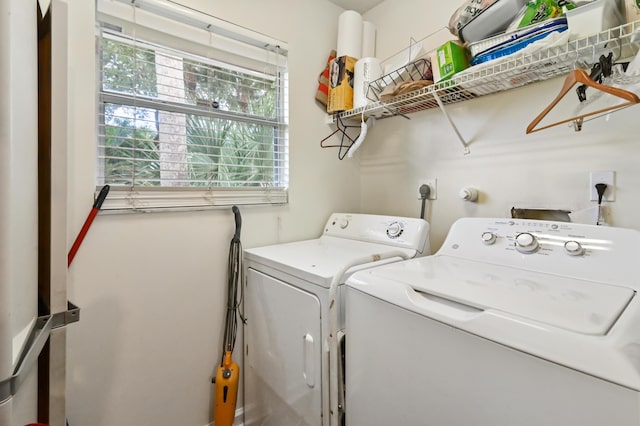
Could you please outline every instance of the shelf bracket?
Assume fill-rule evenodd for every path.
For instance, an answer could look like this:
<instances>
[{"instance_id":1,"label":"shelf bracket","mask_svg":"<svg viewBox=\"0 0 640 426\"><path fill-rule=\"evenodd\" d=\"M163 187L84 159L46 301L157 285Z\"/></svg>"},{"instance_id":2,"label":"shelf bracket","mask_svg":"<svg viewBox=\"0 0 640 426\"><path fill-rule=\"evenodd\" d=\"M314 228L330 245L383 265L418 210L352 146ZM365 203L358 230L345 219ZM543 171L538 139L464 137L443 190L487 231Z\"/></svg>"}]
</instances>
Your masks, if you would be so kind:
<instances>
[{"instance_id":1,"label":"shelf bracket","mask_svg":"<svg viewBox=\"0 0 640 426\"><path fill-rule=\"evenodd\" d=\"M468 144L463 137L455 124L449 115L444 105L437 92L435 89L432 93L441 110L456 134L464 148L464 154L466 155L470 153L470 150Z\"/></svg>"},{"instance_id":2,"label":"shelf bracket","mask_svg":"<svg viewBox=\"0 0 640 426\"><path fill-rule=\"evenodd\" d=\"M67 301L67 311L60 312L52 315L52 322L51 329L55 329L66 326L79 321L80 313L80 308L69 301Z\"/></svg>"},{"instance_id":3,"label":"shelf bracket","mask_svg":"<svg viewBox=\"0 0 640 426\"><path fill-rule=\"evenodd\" d=\"M0 404L1 404L13 397L31 369L31 368L37 361L38 357L49 337L52 326L53 316L49 315L45 315L37 318L35 324L19 357L17 365L12 376L5 379L0 379Z\"/></svg>"},{"instance_id":4,"label":"shelf bracket","mask_svg":"<svg viewBox=\"0 0 640 426\"><path fill-rule=\"evenodd\" d=\"M50 315L37 316L35 324L18 359L18 364L10 377L4 379L0 378L0 405L8 400L16 394L18 389L33 366L37 361L41 351L49 338L51 330L69 325L79 321L80 308L68 301L68 310L63 312Z\"/></svg>"}]
</instances>

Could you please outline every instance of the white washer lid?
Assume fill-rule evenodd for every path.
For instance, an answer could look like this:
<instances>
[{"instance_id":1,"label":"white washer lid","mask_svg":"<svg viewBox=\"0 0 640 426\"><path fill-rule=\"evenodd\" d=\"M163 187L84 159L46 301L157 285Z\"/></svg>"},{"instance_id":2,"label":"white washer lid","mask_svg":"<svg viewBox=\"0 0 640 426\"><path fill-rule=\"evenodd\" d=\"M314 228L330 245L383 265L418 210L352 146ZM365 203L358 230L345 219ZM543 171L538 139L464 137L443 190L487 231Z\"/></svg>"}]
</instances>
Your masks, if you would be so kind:
<instances>
[{"instance_id":1,"label":"white washer lid","mask_svg":"<svg viewBox=\"0 0 640 426\"><path fill-rule=\"evenodd\" d=\"M437 296L479 309L499 311L515 316L547 324L578 333L593 335L605 335L619 317L634 295L634 291L628 288L490 264L440 255L394 264L370 271L372 276L406 284L417 291Z\"/></svg>"},{"instance_id":2,"label":"white washer lid","mask_svg":"<svg viewBox=\"0 0 640 426\"><path fill-rule=\"evenodd\" d=\"M334 276L350 263L363 257L390 252L400 252L409 257L413 257L417 254L415 250L407 249L386 245L334 237L324 235L317 239L307 240L248 249L244 251L246 259L251 262L262 264L287 273L317 285L328 288ZM349 272L354 272L362 268L355 267Z\"/></svg>"}]
</instances>

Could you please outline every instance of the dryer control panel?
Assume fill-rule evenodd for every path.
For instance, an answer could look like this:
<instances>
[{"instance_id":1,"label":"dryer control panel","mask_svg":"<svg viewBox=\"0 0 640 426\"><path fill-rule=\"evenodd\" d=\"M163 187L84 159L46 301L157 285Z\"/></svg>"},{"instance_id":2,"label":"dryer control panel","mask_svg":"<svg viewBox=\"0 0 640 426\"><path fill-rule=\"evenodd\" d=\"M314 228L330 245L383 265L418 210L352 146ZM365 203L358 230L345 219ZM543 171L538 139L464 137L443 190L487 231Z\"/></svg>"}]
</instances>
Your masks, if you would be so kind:
<instances>
[{"instance_id":1,"label":"dryer control panel","mask_svg":"<svg viewBox=\"0 0 640 426\"><path fill-rule=\"evenodd\" d=\"M437 254L454 256L468 259L585 279L628 285L633 267L637 261L637 250L640 245L640 232L628 229L562 222L534 220L489 218L462 218L453 224L443 245Z\"/></svg>"},{"instance_id":2,"label":"dryer control panel","mask_svg":"<svg viewBox=\"0 0 640 426\"><path fill-rule=\"evenodd\" d=\"M429 235L429 224L424 219L405 217L360 214L334 213L329 218L325 226L323 235L389 245L416 250L423 254L430 254Z\"/></svg>"}]
</instances>

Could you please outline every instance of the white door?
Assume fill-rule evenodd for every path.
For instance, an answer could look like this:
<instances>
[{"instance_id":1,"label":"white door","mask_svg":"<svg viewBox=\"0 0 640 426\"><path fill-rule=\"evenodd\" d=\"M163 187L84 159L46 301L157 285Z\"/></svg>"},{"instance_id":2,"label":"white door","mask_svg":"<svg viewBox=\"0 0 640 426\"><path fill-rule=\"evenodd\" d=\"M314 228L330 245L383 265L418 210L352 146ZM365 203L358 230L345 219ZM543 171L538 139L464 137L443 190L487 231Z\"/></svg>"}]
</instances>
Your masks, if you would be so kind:
<instances>
[{"instance_id":1,"label":"white door","mask_svg":"<svg viewBox=\"0 0 640 426\"><path fill-rule=\"evenodd\" d=\"M248 269L245 296L245 315L247 322L245 328L245 425L281 426L298 425L322 425L321 363L322 357L321 308L319 299L314 295L255 270Z\"/></svg>"},{"instance_id":2,"label":"white door","mask_svg":"<svg viewBox=\"0 0 640 426\"><path fill-rule=\"evenodd\" d=\"M38 229L37 176L38 171L37 130L37 11L35 1L13 0L0 0L0 105L0 372L0 425L20 425L36 420L36 401L35 374L30 374L28 380L21 385L16 396L7 395L7 387L37 314Z\"/></svg>"}]
</instances>

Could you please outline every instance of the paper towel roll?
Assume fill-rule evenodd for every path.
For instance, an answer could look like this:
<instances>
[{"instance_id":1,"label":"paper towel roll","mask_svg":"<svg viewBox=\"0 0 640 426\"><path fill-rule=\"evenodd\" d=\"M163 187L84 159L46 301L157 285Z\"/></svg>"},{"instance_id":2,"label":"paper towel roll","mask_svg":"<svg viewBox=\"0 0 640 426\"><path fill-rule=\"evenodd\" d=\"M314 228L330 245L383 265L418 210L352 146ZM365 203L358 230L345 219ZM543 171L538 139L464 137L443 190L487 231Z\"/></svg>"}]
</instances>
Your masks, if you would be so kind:
<instances>
[{"instance_id":1,"label":"paper towel roll","mask_svg":"<svg viewBox=\"0 0 640 426\"><path fill-rule=\"evenodd\" d=\"M367 21L363 21L362 28L362 58L371 57L375 57L376 43L376 28L374 24Z\"/></svg>"},{"instance_id":2,"label":"paper towel roll","mask_svg":"<svg viewBox=\"0 0 640 426\"><path fill-rule=\"evenodd\" d=\"M372 102L372 100L367 98L367 93L369 84L382 76L382 67L381 62L379 59L372 57L367 57L357 61L354 68L354 108L358 108L363 107Z\"/></svg>"},{"instance_id":3,"label":"paper towel roll","mask_svg":"<svg viewBox=\"0 0 640 426\"><path fill-rule=\"evenodd\" d=\"M337 56L350 56L357 59L361 57L362 49L362 30L363 26L362 17L358 12L351 10L347 10L339 16L337 46Z\"/></svg>"}]
</instances>

